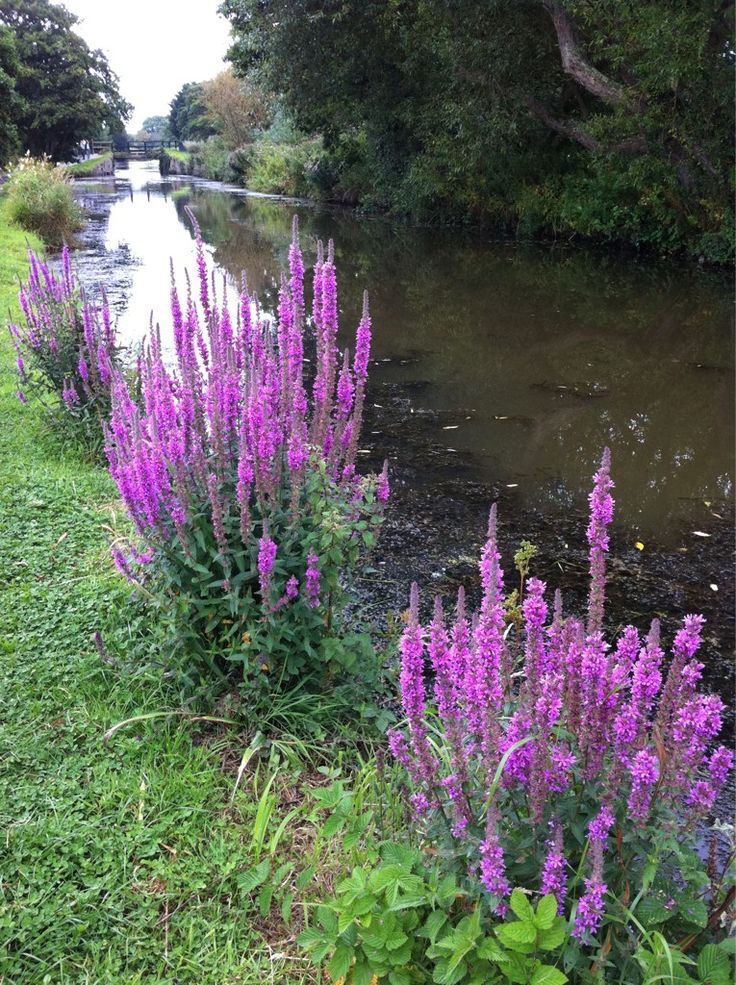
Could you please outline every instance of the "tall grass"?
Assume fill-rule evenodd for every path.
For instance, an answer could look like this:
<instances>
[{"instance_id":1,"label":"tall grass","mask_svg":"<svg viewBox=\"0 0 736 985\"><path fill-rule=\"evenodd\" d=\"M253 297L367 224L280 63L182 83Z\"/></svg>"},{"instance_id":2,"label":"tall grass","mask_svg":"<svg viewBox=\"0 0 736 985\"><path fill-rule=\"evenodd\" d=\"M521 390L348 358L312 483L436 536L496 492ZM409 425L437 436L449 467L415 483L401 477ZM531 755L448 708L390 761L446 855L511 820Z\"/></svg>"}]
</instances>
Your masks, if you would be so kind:
<instances>
[{"instance_id":1,"label":"tall grass","mask_svg":"<svg viewBox=\"0 0 736 985\"><path fill-rule=\"evenodd\" d=\"M6 203L6 217L27 231L35 233L50 247L59 247L65 242L70 242L75 232L83 227L83 212L74 199L68 173L45 158L33 158L28 155L18 160L11 168L9 180L3 192Z\"/></svg>"}]
</instances>

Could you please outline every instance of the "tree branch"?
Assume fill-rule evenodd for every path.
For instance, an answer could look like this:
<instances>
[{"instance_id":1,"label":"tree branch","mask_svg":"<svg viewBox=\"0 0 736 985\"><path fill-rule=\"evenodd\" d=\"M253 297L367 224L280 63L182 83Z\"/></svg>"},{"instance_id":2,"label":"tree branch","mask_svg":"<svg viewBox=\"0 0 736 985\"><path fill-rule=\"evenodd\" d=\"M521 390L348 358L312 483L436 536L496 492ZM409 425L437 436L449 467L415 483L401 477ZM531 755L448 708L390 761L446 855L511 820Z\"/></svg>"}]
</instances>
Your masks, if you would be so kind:
<instances>
[{"instance_id":1,"label":"tree branch","mask_svg":"<svg viewBox=\"0 0 736 985\"><path fill-rule=\"evenodd\" d=\"M577 39L574 23L562 3L557 0L542 0L543 7L551 17L556 33L562 62L563 70L589 92L611 106L624 106L629 104L630 100L626 90L623 86L609 78L593 66L583 54Z\"/></svg>"},{"instance_id":2,"label":"tree branch","mask_svg":"<svg viewBox=\"0 0 736 985\"><path fill-rule=\"evenodd\" d=\"M602 146L598 140L571 121L562 121L552 116L545 106L535 98L531 96L525 96L524 102L528 109L550 129L580 144L591 152L599 150Z\"/></svg>"}]
</instances>

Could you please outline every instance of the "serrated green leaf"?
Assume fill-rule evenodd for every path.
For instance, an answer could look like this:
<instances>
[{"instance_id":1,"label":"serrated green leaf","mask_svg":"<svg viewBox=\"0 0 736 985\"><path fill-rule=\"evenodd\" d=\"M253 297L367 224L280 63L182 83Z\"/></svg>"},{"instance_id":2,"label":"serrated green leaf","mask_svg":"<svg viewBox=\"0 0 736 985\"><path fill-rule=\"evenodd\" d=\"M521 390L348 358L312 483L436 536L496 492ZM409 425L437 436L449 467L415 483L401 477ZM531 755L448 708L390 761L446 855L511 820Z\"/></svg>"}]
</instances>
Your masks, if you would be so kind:
<instances>
[{"instance_id":1,"label":"serrated green leaf","mask_svg":"<svg viewBox=\"0 0 736 985\"><path fill-rule=\"evenodd\" d=\"M531 923L533 922L534 914L531 904L524 892L517 888L512 891L510 902L511 909L520 921Z\"/></svg>"},{"instance_id":2,"label":"serrated green leaf","mask_svg":"<svg viewBox=\"0 0 736 985\"><path fill-rule=\"evenodd\" d=\"M237 884L241 891L245 893L250 893L267 879L271 868L270 861L264 858L257 866L242 873L237 878Z\"/></svg>"},{"instance_id":3,"label":"serrated green leaf","mask_svg":"<svg viewBox=\"0 0 736 985\"><path fill-rule=\"evenodd\" d=\"M437 964L434 971L433 980L437 985L456 985L461 982L465 975L467 970L467 965L463 961L451 971L447 959L441 959Z\"/></svg>"},{"instance_id":4,"label":"serrated green leaf","mask_svg":"<svg viewBox=\"0 0 736 985\"><path fill-rule=\"evenodd\" d=\"M550 965L539 965L533 973L531 980L531 985L564 985L568 980L567 976L558 969Z\"/></svg>"},{"instance_id":5,"label":"serrated green leaf","mask_svg":"<svg viewBox=\"0 0 736 985\"><path fill-rule=\"evenodd\" d=\"M561 946L565 940L567 935L567 927L564 918L556 917L553 922L552 927L546 930L540 930L537 935L537 948L544 951L549 951L554 950Z\"/></svg>"},{"instance_id":6,"label":"serrated green leaf","mask_svg":"<svg viewBox=\"0 0 736 985\"><path fill-rule=\"evenodd\" d=\"M354 954L354 949L350 946L343 943L339 943L336 948L332 958L329 964L329 972L333 980L344 978L351 966Z\"/></svg>"},{"instance_id":7,"label":"serrated green leaf","mask_svg":"<svg viewBox=\"0 0 736 985\"><path fill-rule=\"evenodd\" d=\"M478 945L476 954L479 958L493 961L496 963L503 963L508 960L504 951L490 938L486 938Z\"/></svg>"},{"instance_id":8,"label":"serrated green leaf","mask_svg":"<svg viewBox=\"0 0 736 985\"><path fill-rule=\"evenodd\" d=\"M703 929L707 926L708 918L708 910L706 904L701 900L688 900L680 904L679 911L679 916L688 923L697 927Z\"/></svg>"},{"instance_id":9,"label":"serrated green leaf","mask_svg":"<svg viewBox=\"0 0 736 985\"><path fill-rule=\"evenodd\" d=\"M519 950L518 945L528 945L534 942L537 935L534 927L524 922L519 921L507 924L503 924L495 929L495 933L504 945L514 950Z\"/></svg>"},{"instance_id":10,"label":"serrated green leaf","mask_svg":"<svg viewBox=\"0 0 736 985\"><path fill-rule=\"evenodd\" d=\"M303 891L316 873L316 867L311 866L301 872L296 881L296 887L299 892Z\"/></svg>"},{"instance_id":11,"label":"serrated green leaf","mask_svg":"<svg viewBox=\"0 0 736 985\"><path fill-rule=\"evenodd\" d=\"M541 930L547 930L551 928L557 915L557 902L555 896L550 894L542 898L538 903L534 917L534 922L537 928Z\"/></svg>"},{"instance_id":12,"label":"serrated green leaf","mask_svg":"<svg viewBox=\"0 0 736 985\"><path fill-rule=\"evenodd\" d=\"M729 985L732 980L731 971L731 963L726 953L714 944L706 944L698 955L697 964L698 973L704 985Z\"/></svg>"},{"instance_id":13,"label":"serrated green leaf","mask_svg":"<svg viewBox=\"0 0 736 985\"><path fill-rule=\"evenodd\" d=\"M350 976L350 985L370 985L374 975L373 970L369 964L364 961L359 959L353 967Z\"/></svg>"},{"instance_id":14,"label":"serrated green leaf","mask_svg":"<svg viewBox=\"0 0 736 985\"><path fill-rule=\"evenodd\" d=\"M442 910L436 910L429 915L422 928L417 931L417 936L427 938L434 943L439 933L447 922L447 916Z\"/></svg>"}]
</instances>

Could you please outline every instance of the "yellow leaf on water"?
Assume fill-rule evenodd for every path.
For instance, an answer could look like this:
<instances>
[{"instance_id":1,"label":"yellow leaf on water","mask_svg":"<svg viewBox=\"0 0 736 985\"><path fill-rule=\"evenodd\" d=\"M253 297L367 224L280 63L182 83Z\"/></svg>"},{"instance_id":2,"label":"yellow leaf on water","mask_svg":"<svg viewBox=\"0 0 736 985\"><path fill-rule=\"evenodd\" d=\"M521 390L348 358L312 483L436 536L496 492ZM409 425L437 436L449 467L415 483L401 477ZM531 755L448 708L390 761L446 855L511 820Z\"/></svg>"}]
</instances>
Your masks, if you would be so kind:
<instances>
[{"instance_id":1,"label":"yellow leaf on water","mask_svg":"<svg viewBox=\"0 0 736 985\"><path fill-rule=\"evenodd\" d=\"M636 541L634 546L637 550L642 551L644 550L644 543L640 541Z\"/></svg>"}]
</instances>

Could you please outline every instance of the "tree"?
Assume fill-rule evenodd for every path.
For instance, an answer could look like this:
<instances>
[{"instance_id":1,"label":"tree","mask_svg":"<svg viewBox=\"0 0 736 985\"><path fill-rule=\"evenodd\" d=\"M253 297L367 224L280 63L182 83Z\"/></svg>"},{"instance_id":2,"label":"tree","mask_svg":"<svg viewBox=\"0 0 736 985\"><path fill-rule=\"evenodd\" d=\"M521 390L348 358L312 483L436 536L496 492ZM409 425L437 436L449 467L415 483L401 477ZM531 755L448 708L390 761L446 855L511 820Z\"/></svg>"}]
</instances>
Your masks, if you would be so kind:
<instances>
[{"instance_id":1,"label":"tree","mask_svg":"<svg viewBox=\"0 0 736 985\"><path fill-rule=\"evenodd\" d=\"M325 0L224 0L220 10L231 20L235 41L229 56L238 74L250 73L279 95L301 128L324 135L328 153L352 135L362 140L370 185L365 192L398 210L424 214L489 217L508 222L648 242L664 250L686 243L698 251L705 237L723 238L729 226L733 78L732 5L721 0L653 0L647 3L612 3L608 0L425 0Z\"/></svg>"},{"instance_id":2,"label":"tree","mask_svg":"<svg viewBox=\"0 0 736 985\"><path fill-rule=\"evenodd\" d=\"M143 120L141 129L137 135L137 139L144 140L167 140L171 135L169 118L164 116L151 116Z\"/></svg>"},{"instance_id":3,"label":"tree","mask_svg":"<svg viewBox=\"0 0 736 985\"><path fill-rule=\"evenodd\" d=\"M203 84L203 101L212 122L227 144L233 148L239 147L252 138L254 130L261 129L267 124L269 117L269 106L267 98L261 90L247 79L238 79L230 68Z\"/></svg>"},{"instance_id":4,"label":"tree","mask_svg":"<svg viewBox=\"0 0 736 985\"><path fill-rule=\"evenodd\" d=\"M0 166L8 163L10 159L19 149L19 136L16 121L20 111L21 103L16 87L19 64L13 35L6 27L0 27Z\"/></svg>"},{"instance_id":5,"label":"tree","mask_svg":"<svg viewBox=\"0 0 736 985\"><path fill-rule=\"evenodd\" d=\"M169 124L172 136L179 141L205 139L216 132L213 124L209 118L203 98L203 84L191 82L184 85L175 96L170 105Z\"/></svg>"},{"instance_id":6,"label":"tree","mask_svg":"<svg viewBox=\"0 0 736 985\"><path fill-rule=\"evenodd\" d=\"M16 87L21 103L16 121L24 147L34 154L47 154L56 159L68 159L81 139L94 137L104 125L114 132L121 131L133 108L120 95L117 78L100 50L91 50L73 28L79 19L63 7L44 0L0 0L0 25L5 25L13 35L20 65Z\"/></svg>"}]
</instances>

